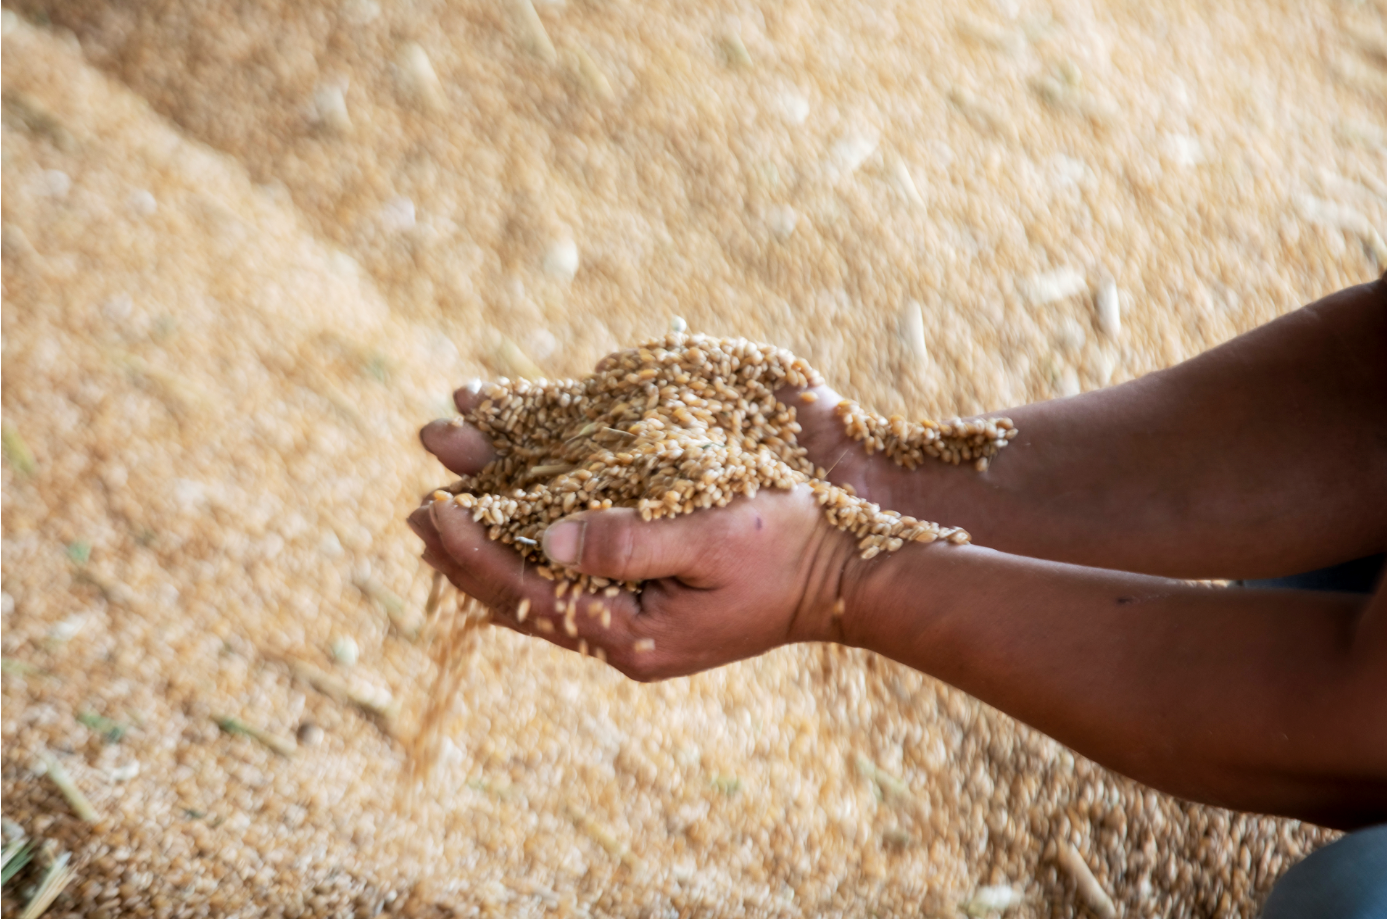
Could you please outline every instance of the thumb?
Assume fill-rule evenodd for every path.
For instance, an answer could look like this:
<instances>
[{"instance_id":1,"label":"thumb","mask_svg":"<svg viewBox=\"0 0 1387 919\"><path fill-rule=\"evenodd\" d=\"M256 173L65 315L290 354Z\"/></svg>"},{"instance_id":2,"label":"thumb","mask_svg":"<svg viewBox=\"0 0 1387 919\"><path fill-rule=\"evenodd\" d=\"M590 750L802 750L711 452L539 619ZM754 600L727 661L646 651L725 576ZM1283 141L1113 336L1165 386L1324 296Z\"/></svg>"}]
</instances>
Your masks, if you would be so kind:
<instances>
[{"instance_id":1,"label":"thumb","mask_svg":"<svg viewBox=\"0 0 1387 919\"><path fill-rule=\"evenodd\" d=\"M638 581L685 575L691 573L702 554L702 545L707 536L706 530L693 521L699 513L646 522L633 507L577 513L554 523L544 533L542 544L545 554L555 563L576 569L582 573L622 581Z\"/></svg>"},{"instance_id":2,"label":"thumb","mask_svg":"<svg viewBox=\"0 0 1387 919\"><path fill-rule=\"evenodd\" d=\"M797 442L805 448L811 461L820 466L832 467L842 458L845 445L851 443L847 437L842 419L837 412L837 406L844 400L841 395L825 384L817 387L805 388L786 386L776 391L776 398L786 406L794 408L800 431L797 435Z\"/></svg>"}]
</instances>

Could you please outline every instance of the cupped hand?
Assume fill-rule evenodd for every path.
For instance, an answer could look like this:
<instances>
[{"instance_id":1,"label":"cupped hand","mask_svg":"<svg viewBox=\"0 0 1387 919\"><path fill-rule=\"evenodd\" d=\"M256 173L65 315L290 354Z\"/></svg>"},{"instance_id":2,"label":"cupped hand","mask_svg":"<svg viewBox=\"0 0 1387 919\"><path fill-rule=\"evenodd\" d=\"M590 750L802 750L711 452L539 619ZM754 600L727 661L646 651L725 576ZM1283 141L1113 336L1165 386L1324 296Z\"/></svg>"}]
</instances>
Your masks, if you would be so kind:
<instances>
[{"instance_id":1,"label":"cupped hand","mask_svg":"<svg viewBox=\"0 0 1387 919\"><path fill-rule=\"evenodd\" d=\"M580 512L553 524L545 533L543 545L548 557L590 575L645 582L640 593L583 594L577 598L576 614L564 619L572 595L556 596L557 583L543 578L509 546L490 540L470 512L447 500L429 501L408 519L426 545L424 558L456 586L490 608L494 622L574 650L588 650L636 680L649 681L693 673L757 655L789 642L840 638L844 571L855 558L852 540L828 524L807 486L787 492L764 490L752 499L741 498L724 507L646 522L633 508Z\"/></svg>"}]
</instances>

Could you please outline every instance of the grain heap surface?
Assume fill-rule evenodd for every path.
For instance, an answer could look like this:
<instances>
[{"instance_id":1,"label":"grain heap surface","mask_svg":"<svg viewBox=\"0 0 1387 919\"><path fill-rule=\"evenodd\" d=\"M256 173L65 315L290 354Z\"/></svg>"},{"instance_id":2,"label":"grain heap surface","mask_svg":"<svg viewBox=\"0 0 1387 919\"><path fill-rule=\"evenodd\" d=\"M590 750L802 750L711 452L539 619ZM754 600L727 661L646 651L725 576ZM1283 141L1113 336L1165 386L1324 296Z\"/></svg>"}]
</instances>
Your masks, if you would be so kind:
<instances>
[{"instance_id":1,"label":"grain heap surface","mask_svg":"<svg viewBox=\"0 0 1387 919\"><path fill-rule=\"evenodd\" d=\"M417 419L448 413L451 380L580 376L622 343L651 337L681 314L699 331L777 343L824 370L849 398L909 418L966 416L1122 382L1189 357L1315 298L1381 273L1387 212L1387 13L1381 1L1262 3L1255 13L1189 0L1097 5L1073 0L677 3L310 0L289 4L113 4L100 0L4 0L3 795L6 817L68 852L77 875L48 915L553 915L946 916L1009 902L1008 918L1091 916L1073 870L1083 862L1125 916L1249 917L1281 871L1334 835L1302 824L1190 805L1118 777L940 683L866 654L800 647L666 685L636 686L597 664L497 630L482 630L456 696L431 805L404 820L390 806L405 756L394 738L432 667L415 619L429 592L402 519L440 475L418 455ZM85 823L44 766L47 755L100 817ZM6 916L20 912L29 871L3 894Z\"/></svg>"},{"instance_id":2,"label":"grain heap surface","mask_svg":"<svg viewBox=\"0 0 1387 919\"><path fill-rule=\"evenodd\" d=\"M792 387L808 400L816 398L807 388L823 385L818 372L786 350L746 341L675 332L605 358L594 375L582 380L484 383L482 400L466 419L490 438L499 456L474 478L465 478L451 488L453 499L489 527L489 537L514 546L528 559L539 562L541 576L574 580L581 590L607 589L610 582L546 563L538 543L548 525L575 510L635 507L646 521L727 504L736 496L754 497L759 489L809 485L833 526L856 535L863 558L898 550L906 541L969 540L966 532L886 510L828 481L827 469L814 466L799 443L795 408L779 400L780 391ZM881 418L844 399L836 408L849 436L870 453L880 450L911 469L928 456L946 462L973 462L980 470L1017 433L1009 419L907 422L903 417Z\"/></svg>"}]
</instances>

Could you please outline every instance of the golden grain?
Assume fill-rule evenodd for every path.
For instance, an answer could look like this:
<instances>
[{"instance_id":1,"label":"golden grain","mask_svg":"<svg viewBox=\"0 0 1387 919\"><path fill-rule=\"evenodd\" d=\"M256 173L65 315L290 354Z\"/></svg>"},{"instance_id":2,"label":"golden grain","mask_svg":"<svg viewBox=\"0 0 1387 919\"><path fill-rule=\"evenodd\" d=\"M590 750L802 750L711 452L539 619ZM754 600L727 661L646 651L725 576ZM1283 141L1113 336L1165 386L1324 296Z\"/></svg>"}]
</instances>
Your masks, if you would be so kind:
<instances>
[{"instance_id":1,"label":"golden grain","mask_svg":"<svg viewBox=\"0 0 1387 919\"><path fill-rule=\"evenodd\" d=\"M541 643L476 628L456 692L443 698L446 786L404 819L391 806L401 756L378 720L273 663L285 656L325 663L332 636L352 633L367 650L351 681L422 699L459 609L441 592L416 643L354 597L363 570L415 608L416 543L400 521L440 473L408 435L459 377L569 375L684 312L698 328L785 344L884 414L969 415L1141 376L1216 345L1316 296L1378 276L1384 198L1319 183L1323 167L1366 187L1386 172L1381 81L1336 66L1335 55L1364 57L1350 23L1381 29L1369 4L1341 4L1308 50L1294 9L1269 6L1257 31L1222 30L1207 8L1181 0L1058 14L1030 3L996 16L952 0L929 12L859 2L755 14L716 5L693 15L677 4L540 4L566 67L547 68L513 42L508 7L307 0L270 15L211 0L172 17L131 5L36 0L53 27L30 27L7 5L4 21L4 424L4 559L4 811L36 837L59 837L81 875L53 905L51 915L698 914L723 915L943 915L985 883L1042 894L1013 912L1067 915L1086 906L1044 848L1062 821L1123 914L1250 915L1279 874L1334 835L1306 824L1226 813L1177 801L1107 772L941 684L859 651L803 645L693 679L637 687ZM288 760L252 743L217 741L214 710L322 740ZM56 749L102 818L83 825L30 761ZM1065 264L1084 274L1092 292L1033 306L1016 283ZM829 189L823 155L845 136L880 130L880 150ZM1050 110L1026 86L1068 55L1084 64L1082 90ZM411 39L427 48L446 118L412 92L398 52ZM953 35L966 14L1035 44L1017 59ZM858 746L923 799L913 811L851 766ZM566 816L570 803L647 861L643 878ZM73 717L90 705L137 726L118 744L99 744ZM740 14L755 69L726 68L713 41ZM321 87L341 86L350 134L311 118ZM549 246L571 238L583 257L571 281L543 269ZM1108 336L1099 312L1105 276L1120 280L1121 335ZM1104 126L1081 120L1086 93L1134 113ZM609 79L612 100L565 55L581 42ZM1050 353L1066 320L1098 332L1074 354ZM966 85L991 111L952 111L947 81ZM50 646L44 636L81 610L87 623L70 641ZM1120 68L1082 49L1093 36L1124 50ZM93 547L77 578L65 547L77 540ZM1172 47L1200 48L1198 81ZM618 430L602 442L628 455L635 436ZM900 180L904 162L927 208ZM1162 129L1189 135L1168 149Z\"/></svg>"},{"instance_id":2,"label":"golden grain","mask_svg":"<svg viewBox=\"0 0 1387 919\"><path fill-rule=\"evenodd\" d=\"M741 340L675 332L612 355L594 375L582 380L505 380L479 386L484 398L465 418L491 440L499 456L479 473L449 486L457 503L489 526L490 537L512 544L528 561L545 561L537 543L548 525L580 508L633 507L648 521L723 505L766 488L810 487L831 524L858 537L863 559L898 550L908 541L968 541L966 532L887 511L824 479L799 444L795 410L775 398L779 388L819 386L820 374L786 350ZM1006 417L937 423L878 416L844 400L835 408L847 437L909 469L925 461L966 462L981 470L1017 433ZM551 563L557 598L588 592L640 589L638 583L612 584ZM816 399L808 389L799 398L808 405ZM566 617L564 631L572 637L576 628Z\"/></svg>"}]
</instances>

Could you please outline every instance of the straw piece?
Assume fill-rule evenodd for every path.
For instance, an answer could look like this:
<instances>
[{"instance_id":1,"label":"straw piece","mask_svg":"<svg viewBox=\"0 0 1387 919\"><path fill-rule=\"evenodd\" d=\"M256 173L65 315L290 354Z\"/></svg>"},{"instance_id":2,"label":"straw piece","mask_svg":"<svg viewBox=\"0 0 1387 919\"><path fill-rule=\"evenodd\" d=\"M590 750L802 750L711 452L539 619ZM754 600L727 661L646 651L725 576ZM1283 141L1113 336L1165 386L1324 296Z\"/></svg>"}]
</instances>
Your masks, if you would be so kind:
<instances>
[{"instance_id":1,"label":"straw piece","mask_svg":"<svg viewBox=\"0 0 1387 919\"><path fill-rule=\"evenodd\" d=\"M46 752L40 759L43 771L63 795L76 815L85 822L93 823L99 820L99 815L86 796L76 785L59 762Z\"/></svg>"},{"instance_id":2,"label":"straw piece","mask_svg":"<svg viewBox=\"0 0 1387 919\"><path fill-rule=\"evenodd\" d=\"M557 58L555 49L531 0L512 0L514 6L520 40L523 47L547 64L553 64Z\"/></svg>"},{"instance_id":3,"label":"straw piece","mask_svg":"<svg viewBox=\"0 0 1387 919\"><path fill-rule=\"evenodd\" d=\"M568 815L575 825L597 842L610 854L616 857L628 867L634 870L641 870L644 866L643 861L631 852L628 846L615 837L609 830L571 804L568 807Z\"/></svg>"},{"instance_id":4,"label":"straw piece","mask_svg":"<svg viewBox=\"0 0 1387 919\"><path fill-rule=\"evenodd\" d=\"M69 866L71 855L64 851L53 861L19 919L38 919L54 901L71 883L76 877L76 871Z\"/></svg>"},{"instance_id":5,"label":"straw piece","mask_svg":"<svg viewBox=\"0 0 1387 919\"><path fill-rule=\"evenodd\" d=\"M573 51L577 64L577 72L585 88L600 100L607 101L614 97L614 92L610 82L598 64L582 46L574 44Z\"/></svg>"},{"instance_id":6,"label":"straw piece","mask_svg":"<svg viewBox=\"0 0 1387 919\"><path fill-rule=\"evenodd\" d=\"M960 910L973 919L981 919L986 916L1003 913L1025 902L1025 897L1023 891L1008 885L987 885L977 889L969 899L959 904Z\"/></svg>"},{"instance_id":7,"label":"straw piece","mask_svg":"<svg viewBox=\"0 0 1387 919\"><path fill-rule=\"evenodd\" d=\"M509 376L532 380L538 380L544 378L544 372L524 352L515 342L503 336L493 355L499 368Z\"/></svg>"},{"instance_id":8,"label":"straw piece","mask_svg":"<svg viewBox=\"0 0 1387 919\"><path fill-rule=\"evenodd\" d=\"M3 425L3 454L5 459L17 473L23 476L31 476L37 471L37 463L32 451L17 429L6 421Z\"/></svg>"},{"instance_id":9,"label":"straw piece","mask_svg":"<svg viewBox=\"0 0 1387 919\"><path fill-rule=\"evenodd\" d=\"M1114 903L1095 876L1088 864L1074 846L1067 840L1057 840L1057 850L1056 859L1059 865L1074 882L1081 897L1091 910L1102 919L1112 919L1117 913Z\"/></svg>"},{"instance_id":10,"label":"straw piece","mask_svg":"<svg viewBox=\"0 0 1387 919\"><path fill-rule=\"evenodd\" d=\"M3 853L0 857L0 886L5 885L31 860L35 846L35 841L21 838L5 842L3 849Z\"/></svg>"},{"instance_id":11,"label":"straw piece","mask_svg":"<svg viewBox=\"0 0 1387 919\"><path fill-rule=\"evenodd\" d=\"M872 782L883 796L899 799L908 799L912 796L909 788L903 781L879 768L876 764L866 757L860 754L855 759L856 767L861 774Z\"/></svg>"},{"instance_id":12,"label":"straw piece","mask_svg":"<svg viewBox=\"0 0 1387 919\"><path fill-rule=\"evenodd\" d=\"M100 736L108 743L115 743L120 741L128 730L127 726L121 723L93 712L82 712L76 716L78 721Z\"/></svg>"},{"instance_id":13,"label":"straw piece","mask_svg":"<svg viewBox=\"0 0 1387 919\"><path fill-rule=\"evenodd\" d=\"M319 691L337 701L353 705L371 715L381 718L388 724L399 715L399 704L385 691L374 692L359 690L351 684L304 661L284 657L284 662L295 676Z\"/></svg>"},{"instance_id":14,"label":"straw piece","mask_svg":"<svg viewBox=\"0 0 1387 919\"><path fill-rule=\"evenodd\" d=\"M411 616L407 602L401 597L373 578L362 575L358 575L353 578L353 583L359 591L379 606L386 614L392 626L403 635L411 640L417 637L422 627L418 615ZM435 583L430 592L431 602L436 602L437 581L442 576L435 574Z\"/></svg>"},{"instance_id":15,"label":"straw piece","mask_svg":"<svg viewBox=\"0 0 1387 919\"><path fill-rule=\"evenodd\" d=\"M250 737L280 755L287 757L292 756L297 751L297 744L292 740L275 735L230 716L214 716L214 720L223 731L232 734L240 734Z\"/></svg>"}]
</instances>

